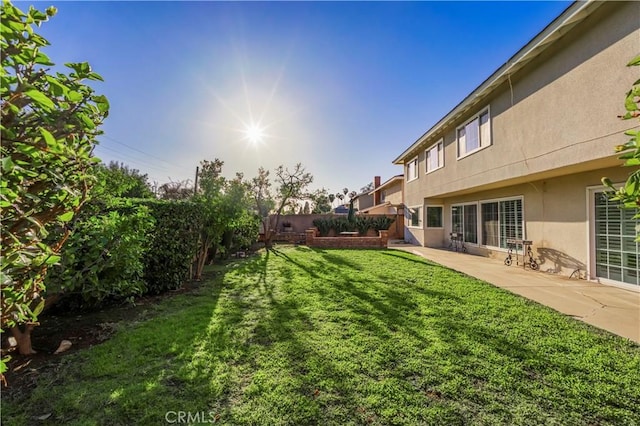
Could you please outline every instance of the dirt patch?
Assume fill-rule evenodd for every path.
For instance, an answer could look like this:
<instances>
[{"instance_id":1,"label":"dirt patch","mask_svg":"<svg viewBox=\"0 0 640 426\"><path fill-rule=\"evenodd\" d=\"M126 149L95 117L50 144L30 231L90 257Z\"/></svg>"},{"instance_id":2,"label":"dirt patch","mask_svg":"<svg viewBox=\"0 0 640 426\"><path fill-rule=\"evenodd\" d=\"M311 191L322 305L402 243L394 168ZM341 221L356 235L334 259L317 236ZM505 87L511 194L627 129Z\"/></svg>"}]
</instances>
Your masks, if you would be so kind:
<instances>
[{"instance_id":1,"label":"dirt patch","mask_svg":"<svg viewBox=\"0 0 640 426\"><path fill-rule=\"evenodd\" d=\"M161 295L145 296L136 300L134 304L129 303L106 307L95 311L79 313L43 313L39 319L41 325L35 327L32 333L32 346L37 353L30 356L20 355L15 349L10 347L8 339L9 333L2 333L1 347L2 357L9 355L11 359L8 364L9 370L5 375L7 386L2 386L2 399L22 399L27 397L36 386L38 378L45 374L54 378L64 359L68 355L101 343L109 339L121 324L138 320L144 314L148 313L150 307L168 298L196 290L200 283L195 282L187 284L181 289L167 292ZM53 354L63 340L68 340L73 345L66 351L59 354Z\"/></svg>"}]
</instances>

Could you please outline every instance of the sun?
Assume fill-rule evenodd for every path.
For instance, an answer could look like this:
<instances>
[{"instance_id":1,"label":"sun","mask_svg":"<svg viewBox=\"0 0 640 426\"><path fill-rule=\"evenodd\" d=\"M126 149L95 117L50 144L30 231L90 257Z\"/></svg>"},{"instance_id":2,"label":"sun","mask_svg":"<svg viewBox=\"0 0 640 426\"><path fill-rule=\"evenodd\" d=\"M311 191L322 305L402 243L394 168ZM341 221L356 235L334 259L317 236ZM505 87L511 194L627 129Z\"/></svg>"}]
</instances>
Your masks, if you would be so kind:
<instances>
[{"instance_id":1,"label":"sun","mask_svg":"<svg viewBox=\"0 0 640 426\"><path fill-rule=\"evenodd\" d=\"M245 139L254 145L256 145L263 142L265 136L264 129L260 125L256 124L249 124L244 131Z\"/></svg>"}]
</instances>

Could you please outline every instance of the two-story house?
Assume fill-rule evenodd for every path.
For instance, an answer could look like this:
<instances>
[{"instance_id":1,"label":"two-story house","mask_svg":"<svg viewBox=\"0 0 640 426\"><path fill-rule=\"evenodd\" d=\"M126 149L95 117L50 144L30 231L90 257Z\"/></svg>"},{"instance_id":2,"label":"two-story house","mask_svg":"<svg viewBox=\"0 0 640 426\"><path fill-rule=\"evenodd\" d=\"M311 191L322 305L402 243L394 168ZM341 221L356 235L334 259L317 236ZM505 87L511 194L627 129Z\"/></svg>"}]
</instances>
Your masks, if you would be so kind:
<instances>
[{"instance_id":1,"label":"two-story house","mask_svg":"<svg viewBox=\"0 0 640 426\"><path fill-rule=\"evenodd\" d=\"M372 198L373 202L371 206L365 209L360 210L360 213L371 214L384 214L391 215L402 214L404 205L403 200L404 175L395 175L380 185L380 177L376 176L374 188L368 193Z\"/></svg>"},{"instance_id":2,"label":"two-story house","mask_svg":"<svg viewBox=\"0 0 640 426\"><path fill-rule=\"evenodd\" d=\"M621 209L605 196L601 178L605 176L620 184L625 181L631 169L623 167L613 148L629 140L624 131L638 126L638 120L622 120L616 117L624 112L624 96L638 76L638 68L625 65L640 52L640 2L580 2L573 4L393 161L405 168L404 200L406 207L405 239L428 247L448 247L451 232L461 234L470 253L504 258L509 238L532 240L541 270L586 278L635 290L640 289L639 244L635 242L637 220L633 219L635 211Z\"/></svg>"}]
</instances>

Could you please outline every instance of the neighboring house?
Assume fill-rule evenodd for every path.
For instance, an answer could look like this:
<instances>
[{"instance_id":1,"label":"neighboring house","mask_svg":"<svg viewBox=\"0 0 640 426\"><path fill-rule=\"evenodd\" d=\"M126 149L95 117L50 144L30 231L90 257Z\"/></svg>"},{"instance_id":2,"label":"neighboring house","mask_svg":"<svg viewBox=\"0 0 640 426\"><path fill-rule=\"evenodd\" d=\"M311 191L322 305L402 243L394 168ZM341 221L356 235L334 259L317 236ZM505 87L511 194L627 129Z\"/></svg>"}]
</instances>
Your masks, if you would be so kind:
<instances>
[{"instance_id":1,"label":"neighboring house","mask_svg":"<svg viewBox=\"0 0 640 426\"><path fill-rule=\"evenodd\" d=\"M396 175L391 178L382 184L380 184L380 177L376 175L374 182L374 189L369 194L372 199L372 205L365 209L361 209L358 213L365 214L387 214L392 215L399 214L403 214L403 197L404 175Z\"/></svg>"},{"instance_id":2,"label":"neighboring house","mask_svg":"<svg viewBox=\"0 0 640 426\"><path fill-rule=\"evenodd\" d=\"M631 169L623 167L614 150L615 146L626 142L625 130L637 126L637 121L617 119L624 111L624 96L637 78L637 67L625 66L640 50L640 2L579 2L574 3L398 157L393 162L405 167L404 201L406 208L405 239L428 247L448 247L451 232L462 233L469 252L495 257L506 256L508 238L532 240L541 270L586 278L640 291L639 246L634 240L638 221L633 219L634 210L622 210L605 196L601 178L606 176L619 183L625 181Z\"/></svg>"},{"instance_id":3,"label":"neighboring house","mask_svg":"<svg viewBox=\"0 0 640 426\"><path fill-rule=\"evenodd\" d=\"M353 200L354 210L357 212L372 206L373 204L373 196L367 191L356 195Z\"/></svg>"}]
</instances>

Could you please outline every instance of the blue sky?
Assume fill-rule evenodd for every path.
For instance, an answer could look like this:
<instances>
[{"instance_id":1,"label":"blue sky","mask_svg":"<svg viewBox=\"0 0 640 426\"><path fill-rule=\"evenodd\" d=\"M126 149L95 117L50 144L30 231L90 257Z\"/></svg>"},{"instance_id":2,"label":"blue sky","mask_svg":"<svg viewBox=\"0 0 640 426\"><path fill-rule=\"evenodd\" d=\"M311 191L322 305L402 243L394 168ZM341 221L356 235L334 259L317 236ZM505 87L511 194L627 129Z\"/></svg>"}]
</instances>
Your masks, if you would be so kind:
<instances>
[{"instance_id":1,"label":"blue sky","mask_svg":"<svg viewBox=\"0 0 640 426\"><path fill-rule=\"evenodd\" d=\"M300 161L315 177L313 188L324 187L334 192L346 187L356 191L380 174L383 181L403 170L390 162L571 4L568 2L209 2L35 2L41 10L53 3L59 13L39 30L53 45L44 50L56 64L86 60L106 81L93 87L110 99L111 109L96 154L105 161L119 160L147 174L158 183L191 179L200 160L217 158L225 161L224 173L231 176L238 170L251 178L260 166L273 170L279 163L289 167ZM252 126L260 129L263 137L256 143L248 140L246 130ZM18 2L24 10L29 3Z\"/></svg>"}]
</instances>

